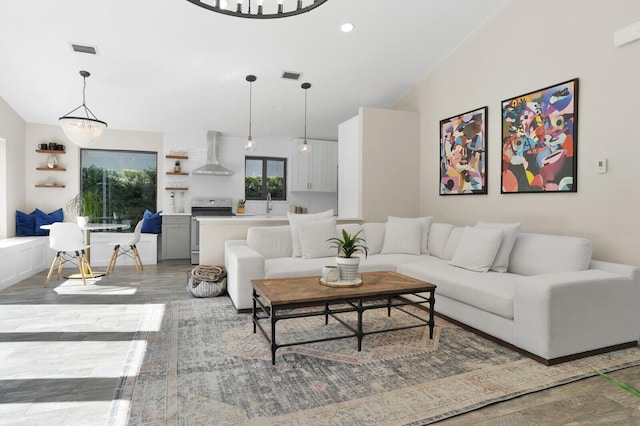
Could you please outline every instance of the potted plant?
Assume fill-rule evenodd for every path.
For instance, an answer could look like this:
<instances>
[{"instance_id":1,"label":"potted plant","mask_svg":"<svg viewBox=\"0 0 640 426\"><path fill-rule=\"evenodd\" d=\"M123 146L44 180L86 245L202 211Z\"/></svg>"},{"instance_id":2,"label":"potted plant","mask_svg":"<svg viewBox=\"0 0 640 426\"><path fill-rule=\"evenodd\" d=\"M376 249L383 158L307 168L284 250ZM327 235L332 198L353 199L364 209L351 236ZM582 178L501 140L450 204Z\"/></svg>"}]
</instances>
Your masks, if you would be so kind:
<instances>
[{"instance_id":1,"label":"potted plant","mask_svg":"<svg viewBox=\"0 0 640 426\"><path fill-rule=\"evenodd\" d=\"M78 194L67 203L66 210L70 217L75 217L80 226L85 225L92 218L94 219L100 216L102 209L102 199L96 192L87 192L84 194Z\"/></svg>"},{"instance_id":2,"label":"potted plant","mask_svg":"<svg viewBox=\"0 0 640 426\"><path fill-rule=\"evenodd\" d=\"M174 164L174 171L175 173L179 173L181 171L181 167L180 160L176 160Z\"/></svg>"},{"instance_id":3,"label":"potted plant","mask_svg":"<svg viewBox=\"0 0 640 426\"><path fill-rule=\"evenodd\" d=\"M366 246L366 241L359 236L362 230L353 235L350 234L345 230L343 228L341 237L336 237L326 240L331 243L331 247L337 249L338 254L336 258L336 263L340 272L340 280L355 280L356 278L360 261L360 257L354 257L353 255L360 252L364 253L366 258L368 255L368 249Z\"/></svg>"}]
</instances>

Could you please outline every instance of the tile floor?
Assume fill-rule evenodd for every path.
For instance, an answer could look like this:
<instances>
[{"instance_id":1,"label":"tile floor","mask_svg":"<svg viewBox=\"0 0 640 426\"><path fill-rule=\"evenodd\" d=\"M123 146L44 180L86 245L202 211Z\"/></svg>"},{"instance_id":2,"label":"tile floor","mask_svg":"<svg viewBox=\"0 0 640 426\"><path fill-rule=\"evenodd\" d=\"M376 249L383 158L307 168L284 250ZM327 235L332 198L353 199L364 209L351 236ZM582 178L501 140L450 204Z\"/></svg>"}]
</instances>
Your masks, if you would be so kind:
<instances>
[{"instance_id":1,"label":"tile floor","mask_svg":"<svg viewBox=\"0 0 640 426\"><path fill-rule=\"evenodd\" d=\"M158 327L158 321L144 314L170 300L189 299L193 297L185 290L187 273L193 268L187 263L174 262L145 266L144 273L137 275L133 266L119 266L114 273L85 287L76 280L52 281L48 288L43 288L45 271L0 292L0 425L102 425L113 407L112 398L120 376L136 369L125 369L125 362L135 331L143 327ZM518 398L440 422L449 425L640 425L640 400L596 377ZM614 373L615 378L640 387L640 366ZM126 424L124 418L118 424Z\"/></svg>"}]
</instances>

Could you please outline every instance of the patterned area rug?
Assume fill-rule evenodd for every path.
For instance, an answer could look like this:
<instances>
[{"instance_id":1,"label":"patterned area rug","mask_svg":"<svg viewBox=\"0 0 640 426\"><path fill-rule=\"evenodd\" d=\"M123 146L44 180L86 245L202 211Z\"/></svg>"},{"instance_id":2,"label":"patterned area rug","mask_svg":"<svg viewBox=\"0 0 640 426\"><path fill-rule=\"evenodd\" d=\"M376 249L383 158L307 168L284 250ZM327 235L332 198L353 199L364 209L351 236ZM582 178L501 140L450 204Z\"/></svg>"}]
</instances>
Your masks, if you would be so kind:
<instances>
[{"instance_id":1,"label":"patterned area rug","mask_svg":"<svg viewBox=\"0 0 640 426\"><path fill-rule=\"evenodd\" d=\"M423 425L473 410L490 404L594 375L589 366L609 371L640 364L640 349L636 347L548 367L531 360L438 318L433 340L429 339L427 327L365 336L362 351L358 353L355 338L277 349L275 366L271 365L270 349L263 335L253 332L250 314L236 314L227 297L174 302L164 307L160 332L140 332L132 345L130 360L140 358L140 347L147 347L138 376L124 374L114 399L109 423L116 424L127 418L128 424L233 425L255 424L326 425L366 424L377 425ZM283 343L304 335L306 339L345 333L334 319L326 327L322 317L282 321L278 323L278 342ZM388 318L384 309L365 312L365 330L408 324L414 319L396 310ZM146 323L160 313L148 309ZM341 314L345 321L355 321L354 314Z\"/></svg>"}]
</instances>

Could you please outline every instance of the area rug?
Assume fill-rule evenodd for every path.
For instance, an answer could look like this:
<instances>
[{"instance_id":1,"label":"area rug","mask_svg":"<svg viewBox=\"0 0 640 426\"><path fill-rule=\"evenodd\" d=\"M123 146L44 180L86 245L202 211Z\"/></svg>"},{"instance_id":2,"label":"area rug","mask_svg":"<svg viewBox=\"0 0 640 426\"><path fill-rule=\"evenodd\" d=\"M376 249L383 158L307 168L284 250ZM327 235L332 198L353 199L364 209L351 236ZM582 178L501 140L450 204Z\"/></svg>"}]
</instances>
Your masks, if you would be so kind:
<instances>
[{"instance_id":1,"label":"area rug","mask_svg":"<svg viewBox=\"0 0 640 426\"><path fill-rule=\"evenodd\" d=\"M640 364L640 348L631 348L548 367L436 317L434 339L429 339L428 328L418 328L364 337L362 351L358 353L355 338L282 348L276 352L276 365L272 366L270 347L262 334L254 333L250 314L237 314L226 297L175 302L165 305L160 332L140 331L132 345L130 359L140 357L140 347L147 347L138 375L124 374L116 392L108 424L116 424L124 418L128 424L231 425L259 424L318 425L368 424L373 425L419 425L428 424L518 396L593 376L591 366L608 372ZM333 319L325 327L323 318L315 317L278 322L278 343L343 333L344 329ZM409 324L414 318L394 310L390 317L381 309L365 312L364 329L369 330ZM355 321L355 314L343 314L344 321ZM148 316L159 315L149 310Z\"/></svg>"}]
</instances>

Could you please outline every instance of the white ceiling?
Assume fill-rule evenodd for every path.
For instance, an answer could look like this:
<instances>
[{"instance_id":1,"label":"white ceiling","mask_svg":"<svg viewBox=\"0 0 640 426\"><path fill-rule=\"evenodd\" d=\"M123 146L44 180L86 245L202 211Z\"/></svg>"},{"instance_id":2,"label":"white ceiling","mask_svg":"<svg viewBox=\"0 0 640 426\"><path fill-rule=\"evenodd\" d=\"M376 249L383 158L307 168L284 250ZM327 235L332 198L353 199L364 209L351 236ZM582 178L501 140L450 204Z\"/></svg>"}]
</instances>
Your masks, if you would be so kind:
<instances>
[{"instance_id":1,"label":"white ceiling","mask_svg":"<svg viewBox=\"0 0 640 426\"><path fill-rule=\"evenodd\" d=\"M248 73L259 77L253 85L253 132L254 139L302 137L304 128L304 93L299 84L309 82L313 85L308 94L308 138L337 139L337 125L355 115L361 106L389 107L426 75L467 37L506 4L509 0L330 0L311 12L288 18L264 20L237 18L214 13L183 0L0 0L0 96L27 122L50 124L82 103L82 79L78 72L84 69L93 74L87 80L86 103L95 114L115 129L194 133L216 130L231 136L246 136L248 131L249 84L244 79ZM95 56L73 52L70 43L96 46L99 54ZM303 72L301 81L281 80L282 71ZM341 33L340 25L350 21L356 26L352 33Z\"/></svg>"}]
</instances>

